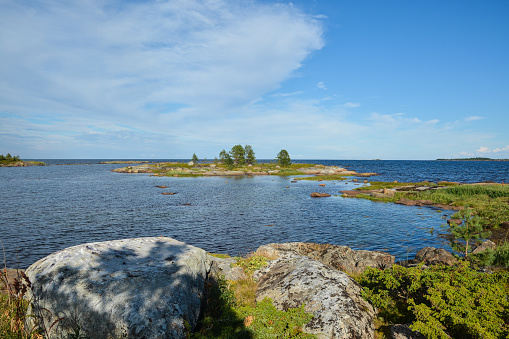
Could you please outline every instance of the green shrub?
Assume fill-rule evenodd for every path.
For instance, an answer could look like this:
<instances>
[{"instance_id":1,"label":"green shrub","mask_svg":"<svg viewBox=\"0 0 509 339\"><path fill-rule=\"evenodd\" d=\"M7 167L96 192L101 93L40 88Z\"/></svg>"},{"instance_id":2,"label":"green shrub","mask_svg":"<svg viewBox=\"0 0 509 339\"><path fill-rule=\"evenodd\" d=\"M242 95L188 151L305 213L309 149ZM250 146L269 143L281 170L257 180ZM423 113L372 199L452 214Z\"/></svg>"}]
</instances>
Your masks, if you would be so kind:
<instances>
[{"instance_id":1,"label":"green shrub","mask_svg":"<svg viewBox=\"0 0 509 339\"><path fill-rule=\"evenodd\" d=\"M509 303L508 299L509 287L509 272L499 272L492 274L478 272L470 268L468 262L462 262L458 266L452 267L438 265L425 269L421 267L407 268L395 265L391 269L383 270L368 268L358 280L364 288L364 297L380 310L379 316L389 323L412 323L412 328L419 331L427 338L500 338L509 336Z\"/></svg>"},{"instance_id":2,"label":"green shrub","mask_svg":"<svg viewBox=\"0 0 509 339\"><path fill-rule=\"evenodd\" d=\"M267 265L267 258L263 256L262 256L253 255L246 258L244 258L236 257L237 261L234 265L237 266L242 267L247 276L251 276L254 272L255 271Z\"/></svg>"}]
</instances>

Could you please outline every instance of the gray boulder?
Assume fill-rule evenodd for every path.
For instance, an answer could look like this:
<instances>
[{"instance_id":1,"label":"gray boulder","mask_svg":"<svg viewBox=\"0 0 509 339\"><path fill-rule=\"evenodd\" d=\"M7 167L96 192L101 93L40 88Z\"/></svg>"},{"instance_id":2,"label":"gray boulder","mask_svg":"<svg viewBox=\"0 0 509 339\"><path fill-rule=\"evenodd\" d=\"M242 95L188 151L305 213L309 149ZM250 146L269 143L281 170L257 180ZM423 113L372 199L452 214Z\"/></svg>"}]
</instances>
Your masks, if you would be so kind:
<instances>
[{"instance_id":1,"label":"gray boulder","mask_svg":"<svg viewBox=\"0 0 509 339\"><path fill-rule=\"evenodd\" d=\"M304 303L306 312L314 314L314 318L303 328L304 332L315 334L320 338L374 338L374 327L373 323L375 312L371 305L362 298L361 293L362 288L348 275L307 257L287 252L278 259L269 262L267 266L256 272L253 277L258 280L258 288L255 300L260 301L267 297L272 299L274 306L280 310L299 307Z\"/></svg>"},{"instance_id":2,"label":"gray boulder","mask_svg":"<svg viewBox=\"0 0 509 339\"><path fill-rule=\"evenodd\" d=\"M234 281L242 279L246 279L247 277L242 268L237 266L232 266L237 260L233 258L217 258L207 254L208 265L210 268L209 277L217 281L218 279L222 277L226 280L230 280Z\"/></svg>"},{"instance_id":3,"label":"gray boulder","mask_svg":"<svg viewBox=\"0 0 509 339\"><path fill-rule=\"evenodd\" d=\"M26 273L33 285L33 311L44 323L46 329L50 329L49 338L61 338L77 327L90 338L186 338L186 324L192 329L197 323L204 293L204 282L207 272L205 251L170 238L152 237L92 243L71 247L52 254L38 261L27 269Z\"/></svg>"},{"instance_id":4,"label":"gray boulder","mask_svg":"<svg viewBox=\"0 0 509 339\"><path fill-rule=\"evenodd\" d=\"M480 253L485 251L488 250L488 249L493 250L496 248L496 244L490 240L487 240L484 242L479 246L475 248L472 252L474 254Z\"/></svg>"},{"instance_id":5,"label":"gray boulder","mask_svg":"<svg viewBox=\"0 0 509 339\"><path fill-rule=\"evenodd\" d=\"M284 253L293 253L303 255L339 270L347 272L351 274L359 274L363 272L366 267L383 268L391 267L395 260L395 257L387 253L378 251L354 250L346 246L333 245L327 244L321 244L295 242L291 243L274 243L262 246L256 251L260 253L264 253L269 256L276 257Z\"/></svg>"},{"instance_id":6,"label":"gray boulder","mask_svg":"<svg viewBox=\"0 0 509 339\"><path fill-rule=\"evenodd\" d=\"M418 262L424 262L426 265L443 264L451 266L457 262L457 259L449 252L442 248L438 249L433 247L426 247L417 252L415 259Z\"/></svg>"},{"instance_id":7,"label":"gray boulder","mask_svg":"<svg viewBox=\"0 0 509 339\"><path fill-rule=\"evenodd\" d=\"M391 337L394 339L425 339L425 336L421 334L421 333L417 331L413 331L408 324L396 324L391 326Z\"/></svg>"}]
</instances>

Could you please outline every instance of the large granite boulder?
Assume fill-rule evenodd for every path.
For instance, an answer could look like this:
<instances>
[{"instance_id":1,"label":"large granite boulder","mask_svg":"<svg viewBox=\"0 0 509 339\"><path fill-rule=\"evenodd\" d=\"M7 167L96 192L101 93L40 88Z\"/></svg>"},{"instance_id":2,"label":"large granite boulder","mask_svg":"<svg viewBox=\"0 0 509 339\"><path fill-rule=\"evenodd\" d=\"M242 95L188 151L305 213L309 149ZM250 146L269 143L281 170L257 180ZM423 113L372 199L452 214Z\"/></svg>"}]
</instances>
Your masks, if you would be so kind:
<instances>
[{"instance_id":1,"label":"large granite boulder","mask_svg":"<svg viewBox=\"0 0 509 339\"><path fill-rule=\"evenodd\" d=\"M66 337L67 333L79 327L81 331L90 338L186 338L186 325L193 329L197 323L204 294L204 282L207 272L205 251L170 238L152 237L91 243L71 247L52 254L38 261L27 269L26 273L33 285L34 313L45 322L45 329L50 329L49 338Z\"/></svg>"},{"instance_id":2,"label":"large granite boulder","mask_svg":"<svg viewBox=\"0 0 509 339\"><path fill-rule=\"evenodd\" d=\"M253 277L259 282L255 300L260 301L267 297L272 299L274 306L280 310L300 307L303 303L305 311L314 315L313 319L303 327L304 332L315 334L320 338L374 338L374 328L373 321L376 314L372 306L362 298L361 293L362 288L348 275L307 257L291 253L285 253L279 258L269 262L267 266L256 272Z\"/></svg>"},{"instance_id":3,"label":"large granite boulder","mask_svg":"<svg viewBox=\"0 0 509 339\"><path fill-rule=\"evenodd\" d=\"M339 270L347 272L351 274L360 274L368 267L380 268L382 269L391 267L395 260L395 257L387 253L378 251L354 250L346 246L323 244L293 242L291 243L274 243L262 246L256 251L273 257L277 257L284 253L292 252L296 254L303 255Z\"/></svg>"}]
</instances>

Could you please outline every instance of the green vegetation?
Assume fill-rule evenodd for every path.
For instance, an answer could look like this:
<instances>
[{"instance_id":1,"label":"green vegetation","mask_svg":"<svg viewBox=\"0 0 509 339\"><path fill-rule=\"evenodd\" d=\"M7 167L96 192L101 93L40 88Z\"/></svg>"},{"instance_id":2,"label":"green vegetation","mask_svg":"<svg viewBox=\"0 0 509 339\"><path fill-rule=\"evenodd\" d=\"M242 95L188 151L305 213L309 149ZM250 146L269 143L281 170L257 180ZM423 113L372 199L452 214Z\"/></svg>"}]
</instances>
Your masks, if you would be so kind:
<instances>
[{"instance_id":1,"label":"green vegetation","mask_svg":"<svg viewBox=\"0 0 509 339\"><path fill-rule=\"evenodd\" d=\"M7 153L7 154L5 157L2 153L0 156L0 162L5 163L9 163L21 161L18 154L18 156L11 156L10 153Z\"/></svg>"},{"instance_id":2,"label":"green vegetation","mask_svg":"<svg viewBox=\"0 0 509 339\"><path fill-rule=\"evenodd\" d=\"M467 258L472 244L488 237L491 232L485 232L480 223L480 219L478 216L474 216L471 209L468 206L465 210L458 212L459 216L461 217L462 223L459 225L452 221L449 226L448 230L452 236L450 239L450 246L456 251L464 254L465 258Z\"/></svg>"},{"instance_id":3,"label":"green vegetation","mask_svg":"<svg viewBox=\"0 0 509 339\"><path fill-rule=\"evenodd\" d=\"M254 256L248 256L250 257L244 259L239 257L236 257L237 261L234 266L242 267L247 276L251 276L254 272L255 271L267 265L267 258L262 256L252 255Z\"/></svg>"},{"instance_id":4,"label":"green vegetation","mask_svg":"<svg viewBox=\"0 0 509 339\"><path fill-rule=\"evenodd\" d=\"M336 174L334 175L323 175L308 177L301 177L293 179L295 180L299 180L318 181L325 181L342 180L346 180L346 176L352 176L350 175L340 175Z\"/></svg>"},{"instance_id":5,"label":"green vegetation","mask_svg":"<svg viewBox=\"0 0 509 339\"><path fill-rule=\"evenodd\" d=\"M413 200L431 200L434 204L438 204L456 206L468 206L474 210L481 226L486 229L497 229L502 222L509 221L509 186L501 184L475 184L461 185L453 183L444 183L438 184L426 182L420 183L416 183L372 182L371 185L359 188L356 190L363 190L401 187L401 190L396 191L393 197L383 197L379 198L361 194L356 197L385 202L395 202L403 198ZM422 191L416 191L414 188L419 186L426 186L438 188ZM457 213L452 218L461 218L461 214Z\"/></svg>"},{"instance_id":6,"label":"green vegetation","mask_svg":"<svg viewBox=\"0 0 509 339\"><path fill-rule=\"evenodd\" d=\"M379 328L379 332L386 332L390 324L411 323L412 328L419 331L427 338L506 338L509 334L509 273L502 271L493 274L481 273L471 269L468 262L462 262L457 266L451 267L440 265L431 266L427 270L421 267L407 268L395 265L390 269L382 270L369 268L358 278L358 282L364 287L364 297L379 309L379 315L381 323L387 325Z\"/></svg>"},{"instance_id":7,"label":"green vegetation","mask_svg":"<svg viewBox=\"0 0 509 339\"><path fill-rule=\"evenodd\" d=\"M17 277L12 281L8 281L7 270L5 269L0 272L0 290L5 291L5 294L0 292L0 338L11 339L36 339L43 338L40 334L35 331L29 332L25 329L25 321L30 317L27 313L28 306L28 302L25 297L31 284L28 278L22 271L18 271Z\"/></svg>"},{"instance_id":8,"label":"green vegetation","mask_svg":"<svg viewBox=\"0 0 509 339\"><path fill-rule=\"evenodd\" d=\"M302 327L314 317L304 311L304 305L298 308L281 311L277 310L270 299L266 298L259 302L255 302L256 283L251 276L254 271L266 265L268 258L260 255L251 255L245 258L238 258L236 265L243 268L248 277L234 282L221 279L209 283L207 291L207 305L204 318L200 322L196 331L188 335L190 339L234 338L297 338L301 339L316 338L316 336L302 332Z\"/></svg>"},{"instance_id":9,"label":"green vegetation","mask_svg":"<svg viewBox=\"0 0 509 339\"><path fill-rule=\"evenodd\" d=\"M194 152L191 160L192 161L195 163L198 163L199 161L199 160L196 154Z\"/></svg>"},{"instance_id":10,"label":"green vegetation","mask_svg":"<svg viewBox=\"0 0 509 339\"><path fill-rule=\"evenodd\" d=\"M254 151L250 145L246 145L245 147L246 163L249 164L253 165L257 163Z\"/></svg>"},{"instance_id":11,"label":"green vegetation","mask_svg":"<svg viewBox=\"0 0 509 339\"><path fill-rule=\"evenodd\" d=\"M509 267L509 242L503 242L497 246L494 250L488 249L480 253L470 253L468 257L469 261L478 266L484 267L489 266L494 266Z\"/></svg>"},{"instance_id":12,"label":"green vegetation","mask_svg":"<svg viewBox=\"0 0 509 339\"><path fill-rule=\"evenodd\" d=\"M278 164L282 167L287 167L291 165L291 161L290 157L288 153L285 149L282 149L277 155L277 160Z\"/></svg>"}]
</instances>

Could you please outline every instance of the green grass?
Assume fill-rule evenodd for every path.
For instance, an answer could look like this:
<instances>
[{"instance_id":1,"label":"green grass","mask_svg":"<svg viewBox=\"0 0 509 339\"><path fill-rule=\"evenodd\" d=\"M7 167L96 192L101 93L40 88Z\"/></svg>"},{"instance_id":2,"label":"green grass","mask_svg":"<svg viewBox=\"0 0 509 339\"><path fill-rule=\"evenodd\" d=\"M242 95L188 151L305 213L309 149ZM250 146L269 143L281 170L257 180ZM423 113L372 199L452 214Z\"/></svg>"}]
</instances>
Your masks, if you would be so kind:
<instances>
[{"instance_id":1,"label":"green grass","mask_svg":"<svg viewBox=\"0 0 509 339\"><path fill-rule=\"evenodd\" d=\"M367 194L360 194L355 197L380 202L396 202L402 198L414 200L430 200L436 204L440 204L456 206L469 206L475 210L476 215L480 217L482 226L487 229L498 228L501 223L505 221L509 221L509 185L459 185L454 184L444 188L422 191L396 191L394 197L373 197ZM393 188L405 186L437 186L436 184L427 182L414 183L374 182L369 186L357 188L356 190L365 190L374 189ZM454 219L459 215L455 214Z\"/></svg>"},{"instance_id":2,"label":"green grass","mask_svg":"<svg viewBox=\"0 0 509 339\"><path fill-rule=\"evenodd\" d=\"M368 190L381 189L385 188L390 189L398 187L409 186L437 186L439 185L429 182L412 183L390 182L378 182L372 181L374 182L369 182L370 185L357 188L355 189L358 190Z\"/></svg>"},{"instance_id":3,"label":"green grass","mask_svg":"<svg viewBox=\"0 0 509 339\"><path fill-rule=\"evenodd\" d=\"M294 180L299 180L318 181L326 181L339 180L339 181L348 179L345 177L348 176L352 176L350 175L339 175L335 174L337 175L326 175L316 176L304 177L294 178Z\"/></svg>"},{"instance_id":4,"label":"green grass","mask_svg":"<svg viewBox=\"0 0 509 339\"><path fill-rule=\"evenodd\" d=\"M256 302L255 298L257 286L256 281L252 279L251 275L255 270L265 266L269 258L259 255L252 254L244 258L238 258L236 265L243 268L248 278L233 282L220 279L209 284L206 292L207 302L204 318L200 321L196 331L188 335L190 339L235 338L251 338L255 339L270 338L293 338L306 339L316 338L316 336L302 332L302 327L314 317L304 311L304 306L284 311L277 310L270 299L266 298L262 301Z\"/></svg>"}]
</instances>

